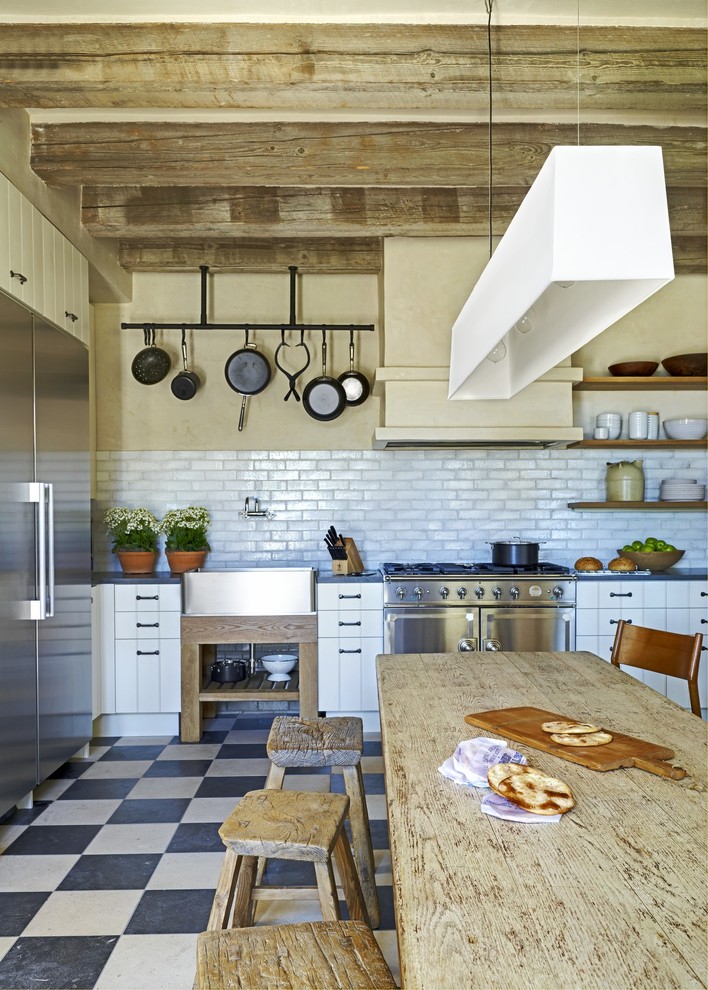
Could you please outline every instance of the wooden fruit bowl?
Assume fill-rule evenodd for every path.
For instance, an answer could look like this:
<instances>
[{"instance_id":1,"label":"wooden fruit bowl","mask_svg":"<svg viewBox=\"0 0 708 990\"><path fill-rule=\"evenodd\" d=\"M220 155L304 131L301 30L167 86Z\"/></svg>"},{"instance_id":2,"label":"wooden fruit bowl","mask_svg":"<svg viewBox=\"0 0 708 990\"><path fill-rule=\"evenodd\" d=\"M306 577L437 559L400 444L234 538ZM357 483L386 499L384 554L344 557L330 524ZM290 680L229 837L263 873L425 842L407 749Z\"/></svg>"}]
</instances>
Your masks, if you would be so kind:
<instances>
[{"instance_id":1,"label":"wooden fruit bowl","mask_svg":"<svg viewBox=\"0 0 708 990\"><path fill-rule=\"evenodd\" d=\"M665 570L677 563L684 556L685 550L643 552L637 551L626 551L621 549L617 551L619 556L630 560L635 563L638 569L656 572Z\"/></svg>"}]
</instances>

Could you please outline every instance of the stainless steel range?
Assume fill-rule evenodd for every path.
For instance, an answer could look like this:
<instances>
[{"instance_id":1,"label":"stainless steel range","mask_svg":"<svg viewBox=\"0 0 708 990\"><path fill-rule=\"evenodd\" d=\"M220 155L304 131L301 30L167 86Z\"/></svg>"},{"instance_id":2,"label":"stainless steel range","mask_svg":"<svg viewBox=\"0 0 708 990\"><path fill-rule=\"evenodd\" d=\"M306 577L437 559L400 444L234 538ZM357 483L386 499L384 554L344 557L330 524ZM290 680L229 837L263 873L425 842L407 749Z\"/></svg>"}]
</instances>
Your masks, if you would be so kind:
<instances>
[{"instance_id":1,"label":"stainless steel range","mask_svg":"<svg viewBox=\"0 0 708 990\"><path fill-rule=\"evenodd\" d=\"M566 567L542 562L531 570L521 567L502 567L490 564L423 563L410 565L386 563L381 566L384 574L384 652L397 654L484 651L569 651L575 648L576 579Z\"/></svg>"}]
</instances>

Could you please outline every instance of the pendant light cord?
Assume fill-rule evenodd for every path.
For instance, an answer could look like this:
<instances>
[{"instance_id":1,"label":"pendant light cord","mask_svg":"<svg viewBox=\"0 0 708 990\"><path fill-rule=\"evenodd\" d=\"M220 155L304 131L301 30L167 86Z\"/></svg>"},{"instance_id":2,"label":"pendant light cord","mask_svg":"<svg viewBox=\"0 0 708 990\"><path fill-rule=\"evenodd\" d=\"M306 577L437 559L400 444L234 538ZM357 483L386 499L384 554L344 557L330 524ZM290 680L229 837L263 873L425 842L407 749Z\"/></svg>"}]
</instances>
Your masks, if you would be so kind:
<instances>
[{"instance_id":1,"label":"pendant light cord","mask_svg":"<svg viewBox=\"0 0 708 990\"><path fill-rule=\"evenodd\" d=\"M493 98L492 79L492 56L491 23L493 0L485 0L485 7L487 14L487 45L488 67L488 95L489 99L488 108L488 210L489 232L489 257L492 258L493 248L492 205L492 172L493 158L492 135Z\"/></svg>"}]
</instances>

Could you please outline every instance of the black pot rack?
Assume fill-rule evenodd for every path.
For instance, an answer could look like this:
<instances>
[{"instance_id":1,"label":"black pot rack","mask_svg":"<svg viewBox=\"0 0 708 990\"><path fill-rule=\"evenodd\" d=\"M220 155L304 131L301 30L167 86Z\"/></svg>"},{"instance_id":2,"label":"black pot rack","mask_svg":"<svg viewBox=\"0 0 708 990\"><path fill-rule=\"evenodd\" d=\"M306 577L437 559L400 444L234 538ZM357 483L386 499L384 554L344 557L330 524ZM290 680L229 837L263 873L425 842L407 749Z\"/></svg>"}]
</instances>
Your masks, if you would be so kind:
<instances>
[{"instance_id":1,"label":"black pot rack","mask_svg":"<svg viewBox=\"0 0 708 990\"><path fill-rule=\"evenodd\" d=\"M330 332L331 331L374 331L374 324L313 324L296 322L296 282L297 266L289 266L290 278L290 317L288 323L210 323L207 318L207 275L210 267L201 264L201 306L199 323L157 323L153 322L135 323L121 323L121 329L140 329L146 332L157 330L240 330L247 331L272 330L284 332L289 330Z\"/></svg>"}]
</instances>

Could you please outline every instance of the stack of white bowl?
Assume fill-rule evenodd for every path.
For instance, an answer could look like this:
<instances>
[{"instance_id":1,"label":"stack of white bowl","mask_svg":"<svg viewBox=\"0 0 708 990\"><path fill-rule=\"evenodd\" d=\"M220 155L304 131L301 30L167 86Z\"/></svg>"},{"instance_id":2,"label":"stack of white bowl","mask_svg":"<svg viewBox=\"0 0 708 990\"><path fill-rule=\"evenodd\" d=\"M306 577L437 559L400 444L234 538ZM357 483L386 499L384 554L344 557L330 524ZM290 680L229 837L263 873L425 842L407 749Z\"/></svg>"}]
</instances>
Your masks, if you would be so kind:
<instances>
[{"instance_id":1,"label":"stack of white bowl","mask_svg":"<svg viewBox=\"0 0 708 990\"><path fill-rule=\"evenodd\" d=\"M596 427L601 428L606 428L608 431L608 439L615 440L620 437L622 425L622 419L621 414L613 412L605 412L597 415L596 420Z\"/></svg>"},{"instance_id":2,"label":"stack of white bowl","mask_svg":"<svg viewBox=\"0 0 708 990\"><path fill-rule=\"evenodd\" d=\"M701 501L705 500L706 486L698 483L695 479L672 478L663 480L660 485L659 496L659 500L664 501Z\"/></svg>"}]
</instances>

